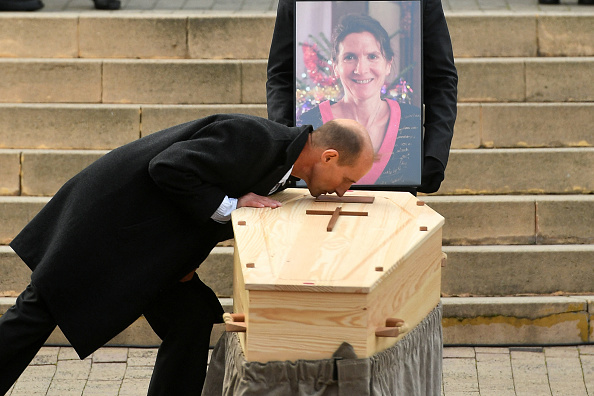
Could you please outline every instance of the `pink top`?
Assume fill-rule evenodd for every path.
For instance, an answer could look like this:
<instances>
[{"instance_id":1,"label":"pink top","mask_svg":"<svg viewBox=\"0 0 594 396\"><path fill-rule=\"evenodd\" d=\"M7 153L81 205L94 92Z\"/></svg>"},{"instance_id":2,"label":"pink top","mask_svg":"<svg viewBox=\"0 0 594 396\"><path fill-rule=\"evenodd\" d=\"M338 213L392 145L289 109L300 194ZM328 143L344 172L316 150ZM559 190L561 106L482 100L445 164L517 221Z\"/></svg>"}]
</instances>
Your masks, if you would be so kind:
<instances>
[{"instance_id":1,"label":"pink top","mask_svg":"<svg viewBox=\"0 0 594 396\"><path fill-rule=\"evenodd\" d=\"M377 154L380 159L374 163L370 171L362 178L358 181L357 185L372 185L377 181L387 165L393 152L398 133L401 115L401 111L398 102L388 99L386 99L390 109L390 115L387 130L383 141ZM319 108L323 124L335 118L332 113L330 101L327 101L320 103Z\"/></svg>"}]
</instances>

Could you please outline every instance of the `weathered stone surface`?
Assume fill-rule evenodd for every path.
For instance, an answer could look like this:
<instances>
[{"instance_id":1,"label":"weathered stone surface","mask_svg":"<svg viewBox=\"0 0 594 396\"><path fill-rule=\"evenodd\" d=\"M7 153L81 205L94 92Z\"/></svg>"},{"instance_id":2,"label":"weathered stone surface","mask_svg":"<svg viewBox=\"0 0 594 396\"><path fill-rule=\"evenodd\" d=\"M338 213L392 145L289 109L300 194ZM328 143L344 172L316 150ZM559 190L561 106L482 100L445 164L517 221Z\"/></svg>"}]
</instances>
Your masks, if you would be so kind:
<instances>
[{"instance_id":1,"label":"weathered stone surface","mask_svg":"<svg viewBox=\"0 0 594 396\"><path fill-rule=\"evenodd\" d=\"M16 195L20 194L20 183L19 179L20 165L20 152L15 150L4 150L0 149L0 195Z\"/></svg>"},{"instance_id":2,"label":"weathered stone surface","mask_svg":"<svg viewBox=\"0 0 594 396\"><path fill-rule=\"evenodd\" d=\"M490 57L494 56L509 57L517 57L536 56L537 52L536 24L537 19L535 15L519 15L510 13L492 14L487 18L481 13L474 13L468 12L464 13L449 14L447 20L455 57Z\"/></svg>"},{"instance_id":3,"label":"weathered stone surface","mask_svg":"<svg viewBox=\"0 0 594 396\"><path fill-rule=\"evenodd\" d=\"M267 111L265 105L190 105L186 106L170 105L144 105L141 107L142 117L142 137L150 134L175 125L201 118L214 114L225 113L238 113L258 116L267 118Z\"/></svg>"},{"instance_id":4,"label":"weathered stone surface","mask_svg":"<svg viewBox=\"0 0 594 396\"><path fill-rule=\"evenodd\" d=\"M594 56L594 42L592 34L594 30L594 16L586 14L558 14L546 14L538 16L538 32L539 54L543 56Z\"/></svg>"},{"instance_id":5,"label":"weathered stone surface","mask_svg":"<svg viewBox=\"0 0 594 396\"><path fill-rule=\"evenodd\" d=\"M581 195L579 196L545 196L537 198L537 242L550 244L561 243L567 243L594 244L594 195Z\"/></svg>"},{"instance_id":6,"label":"weathered stone surface","mask_svg":"<svg viewBox=\"0 0 594 396\"><path fill-rule=\"evenodd\" d=\"M594 81L594 58L537 58L526 60L526 100L532 102L581 102L594 101L594 91L592 88L592 81Z\"/></svg>"},{"instance_id":7,"label":"weathered stone surface","mask_svg":"<svg viewBox=\"0 0 594 396\"><path fill-rule=\"evenodd\" d=\"M16 15L12 13L0 13L0 57L13 57L54 58L76 57L78 53L77 28L78 18L76 14L68 15L62 14L58 15L46 14L33 17L29 15Z\"/></svg>"},{"instance_id":8,"label":"weathered stone surface","mask_svg":"<svg viewBox=\"0 0 594 396\"><path fill-rule=\"evenodd\" d=\"M571 344L588 342L588 316L585 310L585 300L576 298L565 298L527 297L511 298L481 298L459 299L452 298L444 299L444 317L442 321L445 345L468 344L490 345L539 344Z\"/></svg>"},{"instance_id":9,"label":"weathered stone surface","mask_svg":"<svg viewBox=\"0 0 594 396\"><path fill-rule=\"evenodd\" d=\"M500 296L523 294L549 294L558 292L587 294L594 293L594 272L591 267L594 260L594 245L549 245L545 246L482 246L470 247L466 246L444 247L443 251L448 255L447 266L442 269L442 294L447 295L467 295Z\"/></svg>"},{"instance_id":10,"label":"weathered stone surface","mask_svg":"<svg viewBox=\"0 0 594 396\"><path fill-rule=\"evenodd\" d=\"M101 61L76 59L70 60L48 59L0 59L0 73L3 77L0 81L0 102L33 102L46 103L50 102L63 103L99 103L101 99Z\"/></svg>"},{"instance_id":11,"label":"weathered stone surface","mask_svg":"<svg viewBox=\"0 0 594 396\"><path fill-rule=\"evenodd\" d=\"M594 192L594 148L561 148L559 149L540 149L452 150L450 156L445 179L439 191L442 194L547 194L590 193Z\"/></svg>"},{"instance_id":12,"label":"weathered stone surface","mask_svg":"<svg viewBox=\"0 0 594 396\"><path fill-rule=\"evenodd\" d=\"M197 271L198 274L201 280L206 284L220 297L232 297L233 293L233 257L234 247L215 247L206 260L201 264Z\"/></svg>"},{"instance_id":13,"label":"weathered stone surface","mask_svg":"<svg viewBox=\"0 0 594 396\"><path fill-rule=\"evenodd\" d=\"M3 224L0 228L0 245L7 245L20 231L43 207L47 202L49 198L31 197L0 197L0 224ZM0 277L0 285L2 280Z\"/></svg>"},{"instance_id":14,"label":"weathered stone surface","mask_svg":"<svg viewBox=\"0 0 594 396\"><path fill-rule=\"evenodd\" d=\"M482 126L481 113L482 109L480 104L463 103L458 105L457 111L458 109L451 149L468 149L479 148L481 144L481 130Z\"/></svg>"},{"instance_id":15,"label":"weathered stone surface","mask_svg":"<svg viewBox=\"0 0 594 396\"><path fill-rule=\"evenodd\" d=\"M77 149L112 149L139 138L140 134L140 113L139 106L81 105L57 105L49 104L45 105L31 104L16 105L10 104L0 104L0 147L8 148Z\"/></svg>"},{"instance_id":16,"label":"weathered stone surface","mask_svg":"<svg viewBox=\"0 0 594 396\"><path fill-rule=\"evenodd\" d=\"M535 244L535 200L533 196L428 196L423 198L430 207L442 215L446 220L443 229L443 244L448 245L506 244Z\"/></svg>"},{"instance_id":17,"label":"weathered stone surface","mask_svg":"<svg viewBox=\"0 0 594 396\"><path fill-rule=\"evenodd\" d=\"M203 15L199 17L190 17L188 21L188 37L190 57L201 59L267 59L271 43L275 20L274 16L207 16Z\"/></svg>"},{"instance_id":18,"label":"weathered stone surface","mask_svg":"<svg viewBox=\"0 0 594 396\"><path fill-rule=\"evenodd\" d=\"M510 59L502 58L478 58L474 59L456 59L456 66L459 78L458 89L458 102L520 102L525 100L525 81L524 74L525 67L523 58L514 58Z\"/></svg>"},{"instance_id":19,"label":"weathered stone surface","mask_svg":"<svg viewBox=\"0 0 594 396\"><path fill-rule=\"evenodd\" d=\"M241 97L241 64L234 61L157 60L110 60L104 62L103 73L103 102L108 103L184 104L228 104L237 103Z\"/></svg>"},{"instance_id":20,"label":"weathered stone surface","mask_svg":"<svg viewBox=\"0 0 594 396\"><path fill-rule=\"evenodd\" d=\"M242 67L241 76L242 88L241 103L248 104L266 103L266 71L267 63L264 61L243 61L241 65Z\"/></svg>"},{"instance_id":21,"label":"weathered stone surface","mask_svg":"<svg viewBox=\"0 0 594 396\"><path fill-rule=\"evenodd\" d=\"M65 182L106 153L105 151L89 150L23 150L22 177L22 195L45 196L49 196L54 195Z\"/></svg>"},{"instance_id":22,"label":"weathered stone surface","mask_svg":"<svg viewBox=\"0 0 594 396\"><path fill-rule=\"evenodd\" d=\"M516 103L514 104L485 104L481 105L482 113L482 145L488 147L552 147L575 146L594 146L594 136L591 131L594 124L594 103Z\"/></svg>"},{"instance_id":23,"label":"weathered stone surface","mask_svg":"<svg viewBox=\"0 0 594 396\"><path fill-rule=\"evenodd\" d=\"M13 297L18 296L26 287L30 281L31 271L14 252L9 246L0 246L0 296Z\"/></svg>"},{"instance_id":24,"label":"weathered stone surface","mask_svg":"<svg viewBox=\"0 0 594 396\"><path fill-rule=\"evenodd\" d=\"M187 46L187 17L182 15L111 14L104 15L80 15L79 25L80 56L84 58L186 58L188 53Z\"/></svg>"}]
</instances>

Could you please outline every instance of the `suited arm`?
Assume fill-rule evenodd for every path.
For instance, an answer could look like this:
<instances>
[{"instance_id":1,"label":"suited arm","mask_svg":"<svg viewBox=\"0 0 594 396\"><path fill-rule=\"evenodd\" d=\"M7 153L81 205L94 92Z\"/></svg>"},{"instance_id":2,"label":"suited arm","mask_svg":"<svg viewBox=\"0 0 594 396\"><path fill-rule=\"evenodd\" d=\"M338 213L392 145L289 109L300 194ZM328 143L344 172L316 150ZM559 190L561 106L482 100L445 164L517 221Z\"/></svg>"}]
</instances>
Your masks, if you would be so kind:
<instances>
[{"instance_id":1,"label":"suited arm","mask_svg":"<svg viewBox=\"0 0 594 396\"><path fill-rule=\"evenodd\" d=\"M295 0L279 0L275 25L268 61L266 90L267 94L267 102L268 118L272 120L288 126L294 126L294 120L295 110L293 104L293 99L295 94L293 86L293 31Z\"/></svg>"},{"instance_id":2,"label":"suited arm","mask_svg":"<svg viewBox=\"0 0 594 396\"><path fill-rule=\"evenodd\" d=\"M440 0L427 0L425 3L423 19L423 49L424 71L424 100L425 108L424 165L422 184L418 191L429 193L437 191L444 176L444 172L447 165L455 121L457 113L457 86L458 78L455 66L450 36Z\"/></svg>"}]
</instances>

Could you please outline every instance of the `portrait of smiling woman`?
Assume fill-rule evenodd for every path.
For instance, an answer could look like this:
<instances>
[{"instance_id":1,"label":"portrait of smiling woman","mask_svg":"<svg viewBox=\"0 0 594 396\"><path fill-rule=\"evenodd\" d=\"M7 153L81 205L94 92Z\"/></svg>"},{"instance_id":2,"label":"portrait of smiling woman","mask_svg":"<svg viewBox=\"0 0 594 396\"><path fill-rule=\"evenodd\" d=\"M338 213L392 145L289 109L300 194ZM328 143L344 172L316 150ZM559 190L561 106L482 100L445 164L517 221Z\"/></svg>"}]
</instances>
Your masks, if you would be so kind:
<instances>
[{"instance_id":1,"label":"portrait of smiling woman","mask_svg":"<svg viewBox=\"0 0 594 396\"><path fill-rule=\"evenodd\" d=\"M390 36L384 27L371 16L359 14L346 14L340 18L333 30L331 44L331 71L340 88L340 97L335 100L329 99L320 101L318 105L297 116L297 125L311 124L315 127L336 118L346 118L353 119L365 126L370 135L376 155L376 161L371 170L357 185L376 185L414 186L420 183L421 167L421 108L386 96L386 87L394 78L395 53L390 42Z\"/></svg>"}]
</instances>

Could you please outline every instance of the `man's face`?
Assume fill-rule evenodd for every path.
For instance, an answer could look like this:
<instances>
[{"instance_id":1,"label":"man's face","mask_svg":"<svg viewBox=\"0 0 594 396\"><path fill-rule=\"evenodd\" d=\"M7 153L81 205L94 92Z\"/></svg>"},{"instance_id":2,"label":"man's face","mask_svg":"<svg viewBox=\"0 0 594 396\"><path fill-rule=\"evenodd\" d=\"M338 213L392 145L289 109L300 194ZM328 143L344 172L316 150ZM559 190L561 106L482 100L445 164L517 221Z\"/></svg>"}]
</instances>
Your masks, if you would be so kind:
<instances>
[{"instance_id":1,"label":"man's face","mask_svg":"<svg viewBox=\"0 0 594 396\"><path fill-rule=\"evenodd\" d=\"M311 175L310 180L306 182L312 196L316 197L323 194L328 194L335 193L339 196L343 196L345 192L371 169L373 158L359 158L355 164L350 166L346 165L342 166L338 164L338 157L333 155L327 156L322 155L321 160L314 165Z\"/></svg>"}]
</instances>

